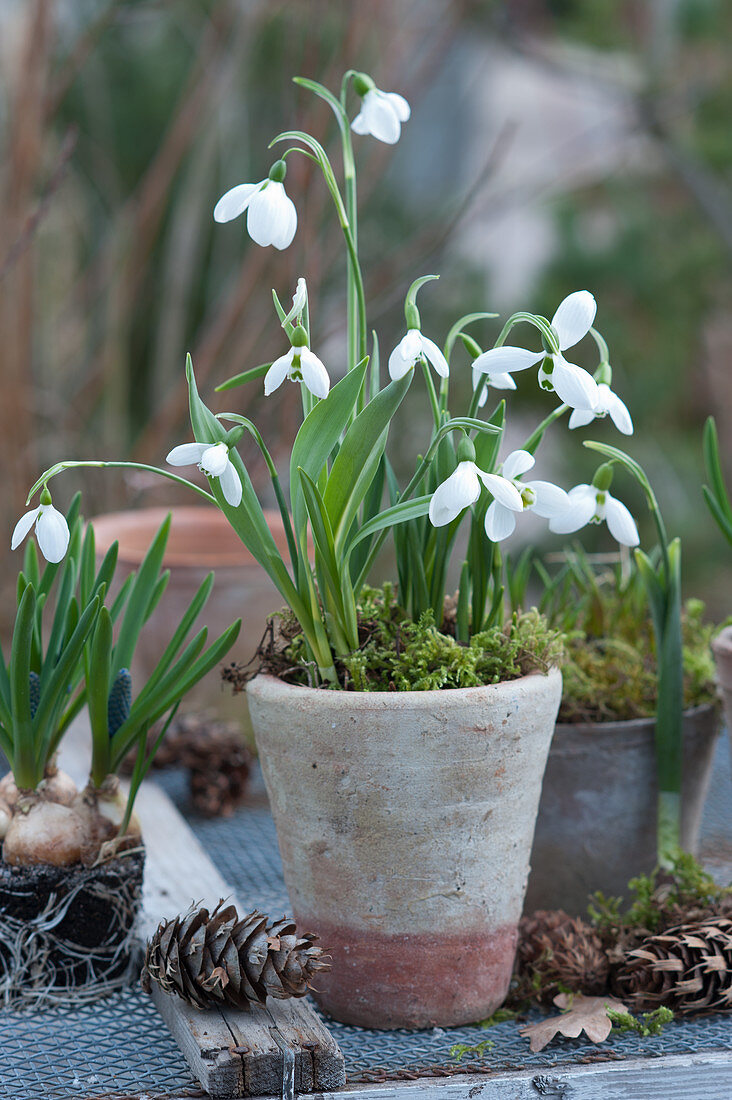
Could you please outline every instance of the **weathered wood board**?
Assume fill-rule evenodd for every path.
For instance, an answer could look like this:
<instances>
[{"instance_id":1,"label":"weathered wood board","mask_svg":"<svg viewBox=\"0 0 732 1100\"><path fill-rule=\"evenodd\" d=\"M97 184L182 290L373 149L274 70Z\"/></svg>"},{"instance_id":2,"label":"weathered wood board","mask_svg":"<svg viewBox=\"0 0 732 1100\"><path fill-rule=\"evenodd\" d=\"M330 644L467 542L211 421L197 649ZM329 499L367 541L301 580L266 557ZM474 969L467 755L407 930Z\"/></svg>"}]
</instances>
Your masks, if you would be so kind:
<instances>
[{"instance_id":1,"label":"weathered wood board","mask_svg":"<svg viewBox=\"0 0 732 1100\"><path fill-rule=\"evenodd\" d=\"M345 1085L344 1060L336 1042L305 1000L271 1001L266 1009L254 1009L248 1013L225 1009L200 1012L154 988L153 1001L202 1087L217 1100L241 1097L333 1090ZM141 939L149 938L162 920L187 910L193 902L212 908L224 897L233 902L242 914L245 910L168 797L156 784L143 783L135 804L147 848L142 909L138 922ZM88 735L82 722L77 722L65 741L61 764L78 782L83 782L88 769Z\"/></svg>"}]
</instances>

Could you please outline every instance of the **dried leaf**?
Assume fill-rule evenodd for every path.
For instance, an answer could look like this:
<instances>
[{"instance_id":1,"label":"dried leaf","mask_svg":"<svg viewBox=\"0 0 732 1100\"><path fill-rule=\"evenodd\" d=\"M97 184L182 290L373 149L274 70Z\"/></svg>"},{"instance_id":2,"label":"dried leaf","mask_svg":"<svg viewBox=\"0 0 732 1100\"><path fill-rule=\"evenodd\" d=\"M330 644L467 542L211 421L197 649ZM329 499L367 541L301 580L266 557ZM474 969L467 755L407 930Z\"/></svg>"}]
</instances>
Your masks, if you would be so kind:
<instances>
[{"instance_id":1,"label":"dried leaf","mask_svg":"<svg viewBox=\"0 0 732 1100\"><path fill-rule=\"evenodd\" d=\"M613 1025L607 1014L608 1008L624 1012L629 1011L622 1002L611 996L586 996L582 994L565 994L561 993L554 998L554 1003L562 1010L562 1014L524 1027L520 1031L521 1036L530 1039L530 1048L532 1052L539 1052L558 1034L574 1038L584 1031L589 1039L595 1043L603 1042L609 1035Z\"/></svg>"}]
</instances>

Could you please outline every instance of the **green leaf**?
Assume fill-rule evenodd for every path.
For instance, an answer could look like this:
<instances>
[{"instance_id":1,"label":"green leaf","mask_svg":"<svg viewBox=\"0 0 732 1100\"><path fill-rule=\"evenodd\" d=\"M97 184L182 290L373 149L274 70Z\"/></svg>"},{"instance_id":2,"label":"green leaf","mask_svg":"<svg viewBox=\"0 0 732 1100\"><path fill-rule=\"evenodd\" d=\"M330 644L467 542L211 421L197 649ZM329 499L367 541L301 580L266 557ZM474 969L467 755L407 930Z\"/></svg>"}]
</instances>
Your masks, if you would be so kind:
<instances>
[{"instance_id":1,"label":"green leaf","mask_svg":"<svg viewBox=\"0 0 732 1100\"><path fill-rule=\"evenodd\" d=\"M319 566L323 569L326 581L335 602L342 614L344 607L343 599L344 593L336 557L333 532L323 499L316 485L305 471L300 467L298 471L301 481L303 494L317 552L320 558Z\"/></svg>"},{"instance_id":2,"label":"green leaf","mask_svg":"<svg viewBox=\"0 0 732 1100\"><path fill-rule=\"evenodd\" d=\"M364 497L376 475L385 448L389 425L396 410L402 402L411 382L412 372L408 372L404 377L389 384L356 416L347 431L331 469L323 499L334 533L336 554L341 554L349 531Z\"/></svg>"},{"instance_id":3,"label":"green leaf","mask_svg":"<svg viewBox=\"0 0 732 1100\"><path fill-rule=\"evenodd\" d=\"M108 702L110 691L110 676L113 641L113 628L111 616L108 609L102 605L91 639L87 644L89 652L88 671L86 682L87 707L90 721L92 740L92 774L96 782L100 783L109 770Z\"/></svg>"},{"instance_id":4,"label":"green leaf","mask_svg":"<svg viewBox=\"0 0 732 1100\"><path fill-rule=\"evenodd\" d=\"M32 585L26 585L17 612L11 644L9 673L10 685L10 708L12 713L14 754L13 767L19 785L25 784L26 769L32 769L35 759L30 702L31 651L36 609L36 594ZM19 762L24 773L19 777L16 768Z\"/></svg>"},{"instance_id":5,"label":"green leaf","mask_svg":"<svg viewBox=\"0 0 732 1100\"><path fill-rule=\"evenodd\" d=\"M204 579L180 620L177 627L138 698L144 701L157 690L158 685L169 668L183 644L195 621L208 600L215 582L215 575L212 571Z\"/></svg>"},{"instance_id":6,"label":"green leaf","mask_svg":"<svg viewBox=\"0 0 732 1100\"><path fill-rule=\"evenodd\" d=\"M369 359L365 358L332 388L326 398L318 402L303 422L293 443L290 465L290 490L294 529L297 537L301 535L306 519L306 512L297 469L302 468L312 481L317 483L321 472L347 424L356 405Z\"/></svg>"},{"instance_id":7,"label":"green leaf","mask_svg":"<svg viewBox=\"0 0 732 1100\"><path fill-rule=\"evenodd\" d=\"M150 545L136 573L125 607L114 652L110 674L113 680L120 668L130 668L138 637L147 617L148 608L157 585L172 520L172 515L168 513Z\"/></svg>"},{"instance_id":8,"label":"green leaf","mask_svg":"<svg viewBox=\"0 0 732 1100\"><path fill-rule=\"evenodd\" d=\"M227 391L245 384L253 380L263 377L267 372L273 363L268 362L255 367L251 368L232 377L215 387L215 392L220 392Z\"/></svg>"},{"instance_id":9,"label":"green leaf","mask_svg":"<svg viewBox=\"0 0 732 1100\"><path fill-rule=\"evenodd\" d=\"M350 554L355 547L363 540L383 529L394 526L428 514L431 499L431 495L425 495L401 502L386 509L365 523L358 531L349 543L347 552Z\"/></svg>"}]
</instances>

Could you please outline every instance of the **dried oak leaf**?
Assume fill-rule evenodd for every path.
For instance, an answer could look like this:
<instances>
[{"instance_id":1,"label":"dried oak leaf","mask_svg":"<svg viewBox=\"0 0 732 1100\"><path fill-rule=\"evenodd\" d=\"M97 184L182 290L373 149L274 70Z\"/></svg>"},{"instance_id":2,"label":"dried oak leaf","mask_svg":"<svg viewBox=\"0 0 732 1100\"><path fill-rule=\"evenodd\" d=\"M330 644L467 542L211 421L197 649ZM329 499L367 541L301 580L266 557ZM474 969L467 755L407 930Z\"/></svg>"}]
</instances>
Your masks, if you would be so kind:
<instances>
[{"instance_id":1,"label":"dried oak leaf","mask_svg":"<svg viewBox=\"0 0 732 1100\"><path fill-rule=\"evenodd\" d=\"M541 1051L558 1033L575 1039L583 1030L592 1042L597 1043L604 1041L609 1035L613 1025L607 1014L608 1008L624 1012L629 1011L622 1002L611 996L586 996L582 994L567 994L561 993L554 997L554 1003L562 1010L562 1014L524 1027L520 1031L521 1036L530 1039L530 1048L532 1052Z\"/></svg>"}]
</instances>

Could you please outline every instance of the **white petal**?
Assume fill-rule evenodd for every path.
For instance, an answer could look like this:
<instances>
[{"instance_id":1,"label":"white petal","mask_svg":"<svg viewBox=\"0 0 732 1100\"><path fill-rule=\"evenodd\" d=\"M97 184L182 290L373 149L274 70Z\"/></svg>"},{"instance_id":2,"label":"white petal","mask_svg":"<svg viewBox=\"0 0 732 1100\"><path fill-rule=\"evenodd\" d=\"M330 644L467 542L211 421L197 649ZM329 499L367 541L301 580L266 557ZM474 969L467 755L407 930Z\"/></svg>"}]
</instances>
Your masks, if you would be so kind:
<instances>
[{"instance_id":1,"label":"white petal","mask_svg":"<svg viewBox=\"0 0 732 1100\"><path fill-rule=\"evenodd\" d=\"M257 190L263 186L264 180L256 184L243 184L236 186L225 193L218 201L213 212L213 216L216 221L222 223L230 221L244 212L247 208Z\"/></svg>"},{"instance_id":2,"label":"white petal","mask_svg":"<svg viewBox=\"0 0 732 1100\"><path fill-rule=\"evenodd\" d=\"M400 122L405 122L410 118L411 110L409 103L404 97L397 93L383 93L386 97Z\"/></svg>"},{"instance_id":3,"label":"white petal","mask_svg":"<svg viewBox=\"0 0 732 1100\"><path fill-rule=\"evenodd\" d=\"M519 492L513 483L501 476L484 472L478 469L477 472L487 489L496 500L507 508L516 511L523 511L523 502Z\"/></svg>"},{"instance_id":4,"label":"white petal","mask_svg":"<svg viewBox=\"0 0 732 1100\"><path fill-rule=\"evenodd\" d=\"M280 220L272 236L272 245L279 250L284 250L292 243L297 227L297 213L295 205L283 191L283 200L281 204Z\"/></svg>"},{"instance_id":5,"label":"white petal","mask_svg":"<svg viewBox=\"0 0 732 1100\"><path fill-rule=\"evenodd\" d=\"M326 369L318 357L308 348L302 347L300 355L300 360L303 382L313 395L321 399L327 397L330 387L330 380Z\"/></svg>"},{"instance_id":6,"label":"white petal","mask_svg":"<svg viewBox=\"0 0 732 1100\"><path fill-rule=\"evenodd\" d=\"M551 322L558 335L560 349L564 350L573 346L586 335L593 323L596 312L596 303L593 295L586 291L578 291L567 296L560 304Z\"/></svg>"},{"instance_id":7,"label":"white petal","mask_svg":"<svg viewBox=\"0 0 732 1100\"><path fill-rule=\"evenodd\" d=\"M478 471L473 462L466 461L459 463L455 471L434 491L429 509L429 519L433 526L438 527L446 525L456 518L463 509L473 504L480 496L480 486L477 475Z\"/></svg>"},{"instance_id":8,"label":"white petal","mask_svg":"<svg viewBox=\"0 0 732 1100\"><path fill-rule=\"evenodd\" d=\"M511 480L518 477L530 469L535 465L535 457L527 451L519 449L514 451L509 454L503 463L502 471L503 476Z\"/></svg>"},{"instance_id":9,"label":"white petal","mask_svg":"<svg viewBox=\"0 0 732 1100\"><path fill-rule=\"evenodd\" d=\"M40 511L40 505L24 514L17 523L13 531L11 541L11 549L16 549L26 536L31 529Z\"/></svg>"},{"instance_id":10,"label":"white petal","mask_svg":"<svg viewBox=\"0 0 732 1100\"><path fill-rule=\"evenodd\" d=\"M478 400L478 407L481 408L486 404L488 397L488 380L480 370L472 369L472 382L474 391L480 387L480 396Z\"/></svg>"},{"instance_id":11,"label":"white petal","mask_svg":"<svg viewBox=\"0 0 732 1100\"><path fill-rule=\"evenodd\" d=\"M568 494L568 502L565 510L558 515L550 519L549 527L552 532L563 534L574 532L585 526L594 516L596 509L596 489L590 485L584 484L574 487Z\"/></svg>"},{"instance_id":12,"label":"white petal","mask_svg":"<svg viewBox=\"0 0 732 1100\"><path fill-rule=\"evenodd\" d=\"M489 385L495 389L508 390L516 390L517 386L510 373L502 372L495 373L491 372L488 378Z\"/></svg>"},{"instance_id":13,"label":"white petal","mask_svg":"<svg viewBox=\"0 0 732 1100\"><path fill-rule=\"evenodd\" d=\"M640 540L636 524L630 512L624 504L607 493L606 498L606 522L611 534L621 544L630 547L638 546Z\"/></svg>"},{"instance_id":14,"label":"white petal","mask_svg":"<svg viewBox=\"0 0 732 1100\"><path fill-rule=\"evenodd\" d=\"M366 93L362 103L362 113L364 117L370 134L376 138L388 144L394 144L399 140L401 129L401 124L398 116L388 97L377 89L372 89Z\"/></svg>"},{"instance_id":15,"label":"white petal","mask_svg":"<svg viewBox=\"0 0 732 1100\"><path fill-rule=\"evenodd\" d=\"M582 410L595 410L597 403L597 385L593 377L584 369L568 362L561 356L553 356L554 368L552 373L549 377L557 394L562 402L573 408L578 408Z\"/></svg>"},{"instance_id":16,"label":"white petal","mask_svg":"<svg viewBox=\"0 0 732 1100\"><path fill-rule=\"evenodd\" d=\"M264 380L264 391L266 397L272 394L282 383L287 378L292 362L294 355L294 348L291 347L288 352L273 362L266 374Z\"/></svg>"},{"instance_id":17,"label":"white petal","mask_svg":"<svg viewBox=\"0 0 732 1100\"><path fill-rule=\"evenodd\" d=\"M473 361L473 368L489 374L490 375L508 373L523 370L539 363L545 356L545 352L533 353L520 348L509 346L501 346L484 352Z\"/></svg>"},{"instance_id":18,"label":"white petal","mask_svg":"<svg viewBox=\"0 0 732 1100\"><path fill-rule=\"evenodd\" d=\"M199 464L203 472L212 477L220 477L229 462L228 451L227 446L223 441L213 445L209 445L202 455Z\"/></svg>"},{"instance_id":19,"label":"white petal","mask_svg":"<svg viewBox=\"0 0 732 1100\"><path fill-rule=\"evenodd\" d=\"M534 504L530 506L533 511L542 518L551 519L563 513L569 505L569 495L561 488L545 481L539 480L526 483L526 487L533 491L536 498Z\"/></svg>"},{"instance_id":20,"label":"white petal","mask_svg":"<svg viewBox=\"0 0 732 1100\"><path fill-rule=\"evenodd\" d=\"M505 507L497 501L494 500L487 509L484 524L487 537L494 542L498 542L512 534L516 526L515 511Z\"/></svg>"},{"instance_id":21,"label":"white petal","mask_svg":"<svg viewBox=\"0 0 732 1100\"><path fill-rule=\"evenodd\" d=\"M624 434L629 435L633 435L633 425L631 417L626 405L616 394L609 390L606 399L607 410L613 422L618 430Z\"/></svg>"},{"instance_id":22,"label":"white petal","mask_svg":"<svg viewBox=\"0 0 732 1100\"><path fill-rule=\"evenodd\" d=\"M51 563L59 563L66 553L70 537L68 525L64 515L51 505L41 505L35 531L40 549L47 561Z\"/></svg>"},{"instance_id":23,"label":"white petal","mask_svg":"<svg viewBox=\"0 0 732 1100\"><path fill-rule=\"evenodd\" d=\"M435 342L423 336L421 336L422 352L440 377L449 377L449 366L441 350Z\"/></svg>"},{"instance_id":24,"label":"white petal","mask_svg":"<svg viewBox=\"0 0 732 1100\"><path fill-rule=\"evenodd\" d=\"M356 133L360 135L368 135L370 132L367 121L362 110L358 114L353 120L351 124L351 129Z\"/></svg>"},{"instance_id":25,"label":"white petal","mask_svg":"<svg viewBox=\"0 0 732 1100\"><path fill-rule=\"evenodd\" d=\"M415 329L410 329L391 353L388 365L389 374L392 380L397 380L405 375L413 366L422 349L422 340L420 332Z\"/></svg>"},{"instance_id":26,"label":"white petal","mask_svg":"<svg viewBox=\"0 0 732 1100\"><path fill-rule=\"evenodd\" d=\"M281 239L285 229L291 228L290 200L286 196L282 183L276 181L268 180L266 185L254 196L249 205L247 217L247 229L254 242L264 247L274 243L275 237Z\"/></svg>"},{"instance_id":27,"label":"white petal","mask_svg":"<svg viewBox=\"0 0 732 1100\"><path fill-rule=\"evenodd\" d=\"M233 464L228 460L225 468L219 478L219 483L225 499L232 507L238 507L241 501L243 492L240 478Z\"/></svg>"},{"instance_id":28,"label":"white petal","mask_svg":"<svg viewBox=\"0 0 732 1100\"><path fill-rule=\"evenodd\" d=\"M166 458L166 462L171 465L178 466L182 466L198 464L203 454L210 446L210 444L198 443L189 443L177 446L170 451Z\"/></svg>"},{"instance_id":29,"label":"white petal","mask_svg":"<svg viewBox=\"0 0 732 1100\"><path fill-rule=\"evenodd\" d=\"M588 424L595 419L595 411L587 410L574 409L570 416L568 424L569 429L574 429Z\"/></svg>"}]
</instances>

